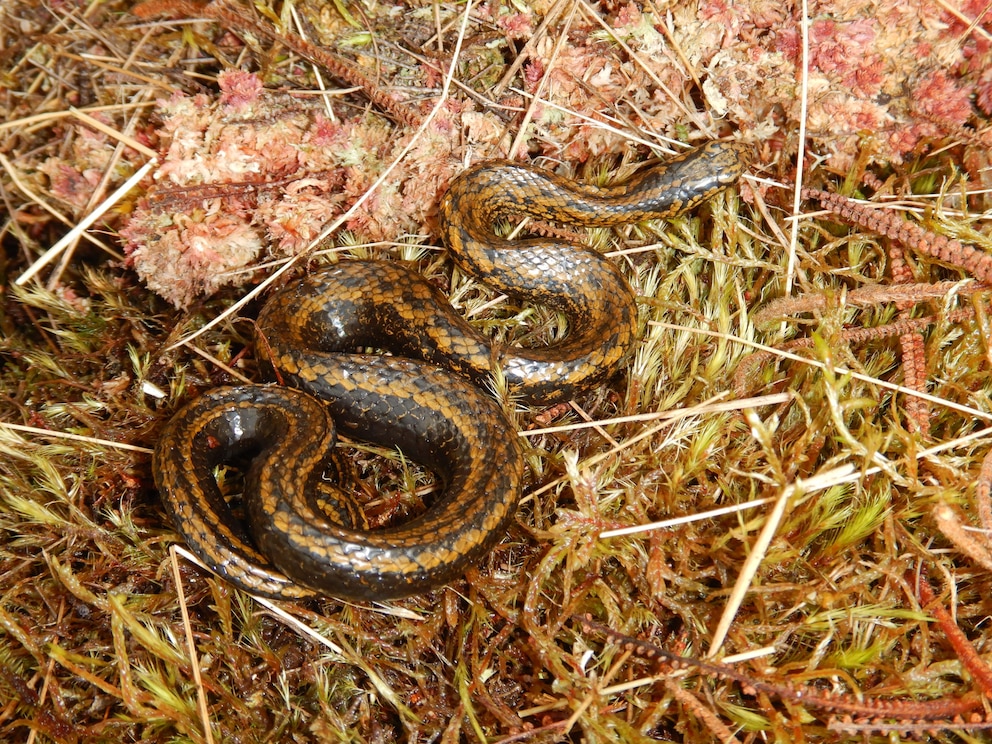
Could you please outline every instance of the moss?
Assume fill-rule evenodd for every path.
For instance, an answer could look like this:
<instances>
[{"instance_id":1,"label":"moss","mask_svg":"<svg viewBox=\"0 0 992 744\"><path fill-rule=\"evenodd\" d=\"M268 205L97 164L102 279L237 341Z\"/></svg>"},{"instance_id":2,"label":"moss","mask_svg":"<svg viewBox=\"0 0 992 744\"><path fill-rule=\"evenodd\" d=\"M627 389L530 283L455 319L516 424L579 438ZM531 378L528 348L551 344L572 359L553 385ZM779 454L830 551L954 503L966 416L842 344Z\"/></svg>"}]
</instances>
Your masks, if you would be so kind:
<instances>
[{"instance_id":1,"label":"moss","mask_svg":"<svg viewBox=\"0 0 992 744\"><path fill-rule=\"evenodd\" d=\"M571 618L591 613L616 630L690 657L706 656L723 619L727 630L718 653L773 652L734 667L754 679L939 705L976 692L973 668L914 588L923 568L980 656L987 644L990 588L987 535L977 531L976 480L988 447L990 337L987 289L960 284L967 272L917 251L903 257L914 284L893 285L891 239L807 207L797 232L795 272L787 278L788 192L776 182L795 178L798 36L789 12L760 2L683 4L666 19L631 5L578 7L543 25L547 6L483 4L474 9L454 87L422 133L410 124L437 102L462 9L379 4L358 14L308 8L312 32L375 80L376 90L330 96L329 109L299 93L317 84L299 54L252 30L290 14L238 6L244 25L136 20L126 2L47 6L15 1L2 8L0 194L6 206L0 245L0 722L0 739L43 742L208 741L243 742L346 741L709 740L726 735L794 741L863 740L859 722L705 672L659 670ZM491 556L446 590L385 605L350 605L328 598L276 608L244 595L168 550L175 541L150 480L148 448L171 411L211 387L258 375L248 341L254 304L240 287L275 275L287 255L311 259L312 238L325 253L413 260L479 327L508 339L540 344L562 332L556 314L509 303L452 269L434 237L437 196L466 161L506 155L530 106L522 154L600 183L648 159L666 135L696 141L735 129L757 143L751 176L740 189L670 223L596 234L638 293L644 332L628 366L601 388L554 412L518 408L513 413L526 442L530 481L513 528ZM980 33L938 8L883 3L877 23L838 0L818 6L810 83L808 184L873 198L898 217L988 251L987 108L988 52ZM245 262L242 273L171 286L165 304L135 278L129 239L234 215L268 254ZM368 482L388 489L375 518L416 508L427 477L394 455L361 448L357 457ZM122 198L68 251L22 287L12 282L147 160L156 152L161 175ZM900 336L878 328L922 317L929 436L910 425ZM182 166L247 141L268 187L232 175L164 185ZM888 718L872 742L939 729L933 740L958 741L951 727ZM611 537L601 533L725 508L729 513ZM785 496L785 506L761 551L757 538ZM740 593L734 586L750 557L761 559ZM345 211L385 173L385 180L359 210ZM157 8L182 17L197 8L166 1ZM222 232L186 230L219 248ZM326 237L320 228L344 215L343 228ZM72 114L83 107L107 132Z\"/></svg>"}]
</instances>

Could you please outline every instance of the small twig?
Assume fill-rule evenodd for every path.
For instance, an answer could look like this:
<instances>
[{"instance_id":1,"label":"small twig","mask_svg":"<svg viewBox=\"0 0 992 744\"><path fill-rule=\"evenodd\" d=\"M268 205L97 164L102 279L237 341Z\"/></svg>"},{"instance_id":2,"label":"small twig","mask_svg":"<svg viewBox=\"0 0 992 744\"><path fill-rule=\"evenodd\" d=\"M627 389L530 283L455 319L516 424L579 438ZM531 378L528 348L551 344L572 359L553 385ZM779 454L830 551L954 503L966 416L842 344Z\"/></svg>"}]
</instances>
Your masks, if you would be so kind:
<instances>
[{"instance_id":1,"label":"small twig","mask_svg":"<svg viewBox=\"0 0 992 744\"><path fill-rule=\"evenodd\" d=\"M967 531L962 521L950 505L940 502L934 506L932 513L938 528L945 537L959 550L988 571L992 571L992 554L987 545L978 540Z\"/></svg>"},{"instance_id":2,"label":"small twig","mask_svg":"<svg viewBox=\"0 0 992 744\"><path fill-rule=\"evenodd\" d=\"M577 5L572 5L558 37L543 75L538 83L537 89L520 122L518 132L508 151L508 158L514 159L525 140L538 101L545 87L551 78L551 74L556 63L561 50L567 41Z\"/></svg>"},{"instance_id":3,"label":"small twig","mask_svg":"<svg viewBox=\"0 0 992 744\"><path fill-rule=\"evenodd\" d=\"M630 60L634 62L684 115L687 119L696 125L699 130L711 138L715 136L713 129L699 114L695 108L686 105L681 95L677 95L658 74L652 65L646 64L642 56L626 42L616 31L613 27L602 18L599 12L583 0L577 0L577 5L583 10L587 17L593 20L602 27L603 31L610 36L611 41L621 48Z\"/></svg>"},{"instance_id":4,"label":"small twig","mask_svg":"<svg viewBox=\"0 0 992 744\"><path fill-rule=\"evenodd\" d=\"M91 444L146 454L151 454L152 450L148 448L119 442L65 432L12 423L0 422L0 431L8 431L24 433L45 437L84 442Z\"/></svg>"},{"instance_id":5,"label":"small twig","mask_svg":"<svg viewBox=\"0 0 992 744\"><path fill-rule=\"evenodd\" d=\"M321 67L334 76L350 84L361 88L367 97L378 107L396 118L399 123L413 127L421 123L422 117L382 91L378 85L356 67L333 54L292 34L283 35L274 29L258 22L221 0L201 4L187 0L149 0L133 8L132 12L140 18L146 18L158 15L201 17L219 22L232 31L243 34L249 32L281 44L299 56Z\"/></svg>"},{"instance_id":6,"label":"small twig","mask_svg":"<svg viewBox=\"0 0 992 744\"><path fill-rule=\"evenodd\" d=\"M958 626L950 614L936 598L926 576L920 576L918 584L918 592L920 600L926 610L933 614L948 640L954 649L957 656L970 673L974 681L981 689L986 698L992 699L992 670L981 658L975 648Z\"/></svg>"},{"instance_id":7,"label":"small twig","mask_svg":"<svg viewBox=\"0 0 992 744\"><path fill-rule=\"evenodd\" d=\"M917 318L910 318L875 327L846 329L838 334L839 340L851 345L856 345L908 334L918 333L941 320L933 315ZM773 350L762 350L748 356L741 360L734 374L733 383L734 390L741 394L750 388L748 381L753 375L755 368L761 366L771 357L778 355L786 355L790 352L813 347L815 339L807 337L792 340L779 345ZM962 322L974 317L974 310L970 308L963 308L947 314L946 320L953 323ZM910 386L908 378L904 387L918 393L920 398L929 400L930 396L923 390Z\"/></svg>"},{"instance_id":8,"label":"small twig","mask_svg":"<svg viewBox=\"0 0 992 744\"><path fill-rule=\"evenodd\" d=\"M898 335L901 349L905 386L921 392L926 390L925 342L921 332L913 330ZM929 437L929 406L925 400L911 396L904 399L904 405L910 430L916 429L923 437ZM906 262L902 247L897 243L892 243L889 248L890 268L894 284L910 284L913 280L912 272ZM915 303L908 299L896 301L896 306L900 313L900 318L906 319Z\"/></svg>"},{"instance_id":9,"label":"small twig","mask_svg":"<svg viewBox=\"0 0 992 744\"><path fill-rule=\"evenodd\" d=\"M72 229L39 258L14 281L16 285L23 286L83 233L104 214L127 194L133 186L140 182L149 171L157 165L157 160L153 158L147 162L116 190L104 200L102 204L85 217Z\"/></svg>"},{"instance_id":10,"label":"small twig","mask_svg":"<svg viewBox=\"0 0 992 744\"><path fill-rule=\"evenodd\" d=\"M210 719L205 687L204 687L196 644L191 624L175 546L170 551L170 561L185 633L193 678L197 693L198 709L200 716L206 744L213 744L214 739Z\"/></svg>"},{"instance_id":11,"label":"small twig","mask_svg":"<svg viewBox=\"0 0 992 744\"><path fill-rule=\"evenodd\" d=\"M586 632L600 633L625 650L645 659L674 670L694 669L713 678L737 682L747 696L762 693L778 699L799 704L807 708L832 714L849 715L873 724L884 718L911 723L927 721L944 726L959 726L954 720L981 707L981 698L975 695L926 701L863 699L848 694L821 692L809 687L798 687L790 684L764 681L738 671L728 665L678 655L652 643L625 635L593 620L588 615L575 618Z\"/></svg>"},{"instance_id":12,"label":"small twig","mask_svg":"<svg viewBox=\"0 0 992 744\"><path fill-rule=\"evenodd\" d=\"M498 99L505 91L524 63L533 56L538 45L546 36L550 25L557 20L569 0L556 0L546 13L541 23L525 44L521 51L516 56L513 62L509 64L500 81L493 87L492 96Z\"/></svg>"},{"instance_id":13,"label":"small twig","mask_svg":"<svg viewBox=\"0 0 992 744\"><path fill-rule=\"evenodd\" d=\"M806 153L806 131L808 119L810 53L809 40L810 17L807 0L802 0L801 7L800 39L801 43L800 90L800 109L797 158L798 170L793 196L792 213L797 216L800 214L800 204L804 196L802 183ZM785 283L785 295L791 295L796 270L798 251L798 220L794 220L791 227Z\"/></svg>"},{"instance_id":14,"label":"small twig","mask_svg":"<svg viewBox=\"0 0 992 744\"><path fill-rule=\"evenodd\" d=\"M807 188L803 188L802 193L804 199L816 200L826 209L847 221L886 236L920 253L962 268L984 283L992 285L992 255L953 239L930 232L916 224L886 210L879 209L838 194Z\"/></svg>"},{"instance_id":15,"label":"small twig","mask_svg":"<svg viewBox=\"0 0 992 744\"><path fill-rule=\"evenodd\" d=\"M976 488L976 497L978 512L983 526L988 534L992 536L992 498L989 497L992 490L992 449L983 461Z\"/></svg>"},{"instance_id":16,"label":"small twig","mask_svg":"<svg viewBox=\"0 0 992 744\"><path fill-rule=\"evenodd\" d=\"M797 479L784 487L774 499L774 504L765 517L765 523L754 542L750 547L747 558L742 566L711 639L711 644L706 655L711 658L718 653L723 644L736 616L785 515L786 508L794 503L795 498L804 494L824 490L833 486L837 482L854 474L855 470L850 464L843 464L805 479Z\"/></svg>"}]
</instances>

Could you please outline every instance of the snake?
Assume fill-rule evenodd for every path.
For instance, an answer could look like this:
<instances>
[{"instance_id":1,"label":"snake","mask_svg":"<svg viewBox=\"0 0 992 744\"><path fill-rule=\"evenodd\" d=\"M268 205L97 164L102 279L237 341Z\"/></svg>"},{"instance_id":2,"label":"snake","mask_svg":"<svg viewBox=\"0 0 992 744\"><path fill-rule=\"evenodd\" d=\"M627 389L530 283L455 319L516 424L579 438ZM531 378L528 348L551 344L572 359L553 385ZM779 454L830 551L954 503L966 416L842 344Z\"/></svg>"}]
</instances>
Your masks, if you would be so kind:
<instances>
[{"instance_id":1,"label":"snake","mask_svg":"<svg viewBox=\"0 0 992 744\"><path fill-rule=\"evenodd\" d=\"M466 170L452 182L439 204L439 231L458 269L522 303L537 303L565 315L568 332L560 343L530 348L497 342L476 330L429 280L402 262L383 260L340 260L275 292L259 313L255 333L256 356L279 382L212 389L182 408L162 429L152 460L153 477L171 522L201 562L238 588L269 598L296 600L322 595L357 600L386 600L424 593L447 585L490 552L507 531L523 488L525 452L502 405L485 389L500 378L511 399L534 405L560 403L594 387L616 372L637 340L637 299L619 268L592 247L543 236L519 240L500 237L496 226L515 216L585 227L608 227L674 217L736 183L746 165L748 148L739 142L714 141L644 170L625 182L605 187L579 183L519 161L485 161ZM439 488L423 513L404 523L370 530L347 482L349 469L336 446L337 434L393 449L435 474ZM218 483L218 467L237 467L243 475L242 509L231 508Z\"/></svg>"}]
</instances>

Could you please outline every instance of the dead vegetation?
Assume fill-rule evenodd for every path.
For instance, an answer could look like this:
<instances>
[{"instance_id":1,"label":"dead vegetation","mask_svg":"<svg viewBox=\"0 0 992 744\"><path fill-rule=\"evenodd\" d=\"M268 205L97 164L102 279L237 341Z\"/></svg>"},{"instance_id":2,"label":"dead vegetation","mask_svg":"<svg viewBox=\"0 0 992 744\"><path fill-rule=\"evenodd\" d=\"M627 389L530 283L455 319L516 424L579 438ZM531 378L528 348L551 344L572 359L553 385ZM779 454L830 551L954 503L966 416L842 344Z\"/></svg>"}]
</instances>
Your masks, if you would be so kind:
<instances>
[{"instance_id":1,"label":"dead vegetation","mask_svg":"<svg viewBox=\"0 0 992 744\"><path fill-rule=\"evenodd\" d=\"M880 3L866 9L836 0L802 10L790 4L744 3L320 4L30 3L0 5L0 194L7 209L0 237L0 740L44 742L198 741L807 741L980 740L988 726L991 488L990 281L992 18L984 4ZM241 378L256 379L250 320L265 289L334 256L412 259L482 328L534 343L555 335L558 319L538 309L518 309L450 268L433 232L437 197L468 161L520 156L593 182L622 177L675 140L691 143L731 134L756 145L750 175L736 192L674 222L590 237L622 265L641 300L644 335L626 370L599 391L560 409L514 411L528 448L529 485L514 528L488 560L446 590L380 607L324 600L277 607L237 592L177 555L149 476L148 451L163 420L199 392ZM369 482L400 484L370 504L378 522L406 508L419 479L393 455L355 451Z\"/></svg>"}]
</instances>

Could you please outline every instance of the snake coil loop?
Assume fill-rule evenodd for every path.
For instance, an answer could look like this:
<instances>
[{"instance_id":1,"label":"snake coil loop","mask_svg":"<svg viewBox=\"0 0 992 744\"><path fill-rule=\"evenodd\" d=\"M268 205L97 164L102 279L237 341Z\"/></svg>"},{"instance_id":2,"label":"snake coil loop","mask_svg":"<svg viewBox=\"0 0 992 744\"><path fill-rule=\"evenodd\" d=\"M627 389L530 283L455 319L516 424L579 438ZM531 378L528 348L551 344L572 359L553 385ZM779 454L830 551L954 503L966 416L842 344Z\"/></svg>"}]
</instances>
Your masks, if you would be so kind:
<instances>
[{"instance_id":1,"label":"snake coil loop","mask_svg":"<svg viewBox=\"0 0 992 744\"><path fill-rule=\"evenodd\" d=\"M346 261L309 276L273 295L258 317L256 346L290 388L260 385L213 390L181 410L164 429L153 458L155 480L174 525L203 563L240 588L265 596L294 599L321 593L357 599L388 599L427 591L451 581L496 544L512 519L523 479L523 451L504 412L478 387L499 371L512 392L527 402L547 404L570 398L614 373L636 340L637 312L634 295L618 268L588 247L542 239L508 241L493 235L494 221L514 214L586 226L610 226L672 217L738 181L745 162L743 145L713 142L607 189L581 185L523 164L497 160L470 168L451 185L440 206L443 236L458 266L500 291L559 310L567 316L570 333L563 343L538 350L496 345L473 329L424 278L395 261ZM324 477L341 471L334 459L335 425L352 437L391 447L437 474L443 489L424 513L405 524L372 531L364 529L359 509ZM246 527L233 514L219 490L213 469L246 457L252 459L245 478ZM384 349L393 356L359 353L368 348Z\"/></svg>"}]
</instances>

